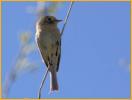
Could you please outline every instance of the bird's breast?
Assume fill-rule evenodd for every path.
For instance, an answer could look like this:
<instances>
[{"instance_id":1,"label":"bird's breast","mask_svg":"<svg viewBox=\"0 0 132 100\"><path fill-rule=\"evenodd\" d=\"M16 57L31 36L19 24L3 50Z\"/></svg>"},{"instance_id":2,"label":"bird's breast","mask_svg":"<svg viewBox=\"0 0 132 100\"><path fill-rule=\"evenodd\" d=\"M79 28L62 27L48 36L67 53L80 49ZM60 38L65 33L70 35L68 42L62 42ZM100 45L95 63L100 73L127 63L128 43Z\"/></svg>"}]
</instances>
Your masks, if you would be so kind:
<instances>
[{"instance_id":1,"label":"bird's breast","mask_svg":"<svg viewBox=\"0 0 132 100\"><path fill-rule=\"evenodd\" d=\"M39 41L41 44L42 45L49 48L56 43L57 38L54 33L44 32L42 33L40 33L38 37Z\"/></svg>"}]
</instances>

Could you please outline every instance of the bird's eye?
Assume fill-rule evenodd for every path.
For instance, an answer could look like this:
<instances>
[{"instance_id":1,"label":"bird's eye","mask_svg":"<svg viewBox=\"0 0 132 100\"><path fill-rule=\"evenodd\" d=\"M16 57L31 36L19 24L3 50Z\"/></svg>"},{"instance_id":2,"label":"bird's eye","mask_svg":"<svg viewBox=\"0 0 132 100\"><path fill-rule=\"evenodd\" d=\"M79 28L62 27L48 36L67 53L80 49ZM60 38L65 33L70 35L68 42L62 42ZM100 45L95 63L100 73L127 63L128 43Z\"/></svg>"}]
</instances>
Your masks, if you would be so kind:
<instances>
[{"instance_id":1,"label":"bird's eye","mask_svg":"<svg viewBox=\"0 0 132 100\"><path fill-rule=\"evenodd\" d=\"M47 19L47 23L49 23L49 24L53 22L52 18L48 17Z\"/></svg>"},{"instance_id":2,"label":"bird's eye","mask_svg":"<svg viewBox=\"0 0 132 100\"><path fill-rule=\"evenodd\" d=\"M48 21L51 21L51 18L48 18Z\"/></svg>"}]
</instances>

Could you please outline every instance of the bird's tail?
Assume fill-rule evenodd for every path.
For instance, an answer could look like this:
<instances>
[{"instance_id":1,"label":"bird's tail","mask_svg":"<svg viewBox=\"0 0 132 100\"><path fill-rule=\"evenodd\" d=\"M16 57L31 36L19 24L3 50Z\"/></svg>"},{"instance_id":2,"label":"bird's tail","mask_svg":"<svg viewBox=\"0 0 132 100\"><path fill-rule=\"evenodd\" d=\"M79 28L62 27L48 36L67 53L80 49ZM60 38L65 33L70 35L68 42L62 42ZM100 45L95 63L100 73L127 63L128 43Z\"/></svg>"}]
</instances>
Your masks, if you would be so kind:
<instances>
[{"instance_id":1,"label":"bird's tail","mask_svg":"<svg viewBox=\"0 0 132 100\"><path fill-rule=\"evenodd\" d=\"M58 91L59 90L57 78L57 74L56 70L52 70L50 73L50 92L54 91Z\"/></svg>"}]
</instances>

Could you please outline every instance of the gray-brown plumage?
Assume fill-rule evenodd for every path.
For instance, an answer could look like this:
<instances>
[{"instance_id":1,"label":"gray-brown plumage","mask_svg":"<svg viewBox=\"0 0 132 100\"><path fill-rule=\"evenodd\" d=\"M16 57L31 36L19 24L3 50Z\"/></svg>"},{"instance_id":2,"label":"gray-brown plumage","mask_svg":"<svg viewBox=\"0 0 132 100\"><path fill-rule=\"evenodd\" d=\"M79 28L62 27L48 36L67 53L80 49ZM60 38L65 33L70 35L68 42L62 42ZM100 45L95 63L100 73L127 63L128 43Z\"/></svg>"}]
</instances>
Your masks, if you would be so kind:
<instances>
[{"instance_id":1,"label":"gray-brown plumage","mask_svg":"<svg viewBox=\"0 0 132 100\"><path fill-rule=\"evenodd\" d=\"M46 65L49 69L50 73L50 91L58 90L59 89L58 85L56 72L59 70L59 66L61 51L61 47L60 32L58 28L57 27L57 23L61 21L62 20L58 20L53 16L45 16L40 18L36 25L36 40L42 57Z\"/></svg>"}]
</instances>

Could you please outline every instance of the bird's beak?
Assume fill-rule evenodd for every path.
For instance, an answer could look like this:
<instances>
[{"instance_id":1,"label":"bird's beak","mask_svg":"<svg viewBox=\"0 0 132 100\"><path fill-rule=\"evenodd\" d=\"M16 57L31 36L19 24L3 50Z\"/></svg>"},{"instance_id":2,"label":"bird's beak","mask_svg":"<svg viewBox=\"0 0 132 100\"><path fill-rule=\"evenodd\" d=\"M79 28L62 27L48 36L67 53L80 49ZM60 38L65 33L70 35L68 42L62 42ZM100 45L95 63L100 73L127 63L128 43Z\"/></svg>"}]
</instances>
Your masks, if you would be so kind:
<instances>
[{"instance_id":1,"label":"bird's beak","mask_svg":"<svg viewBox=\"0 0 132 100\"><path fill-rule=\"evenodd\" d=\"M56 19L56 22L61 22L63 20L60 20Z\"/></svg>"}]
</instances>

